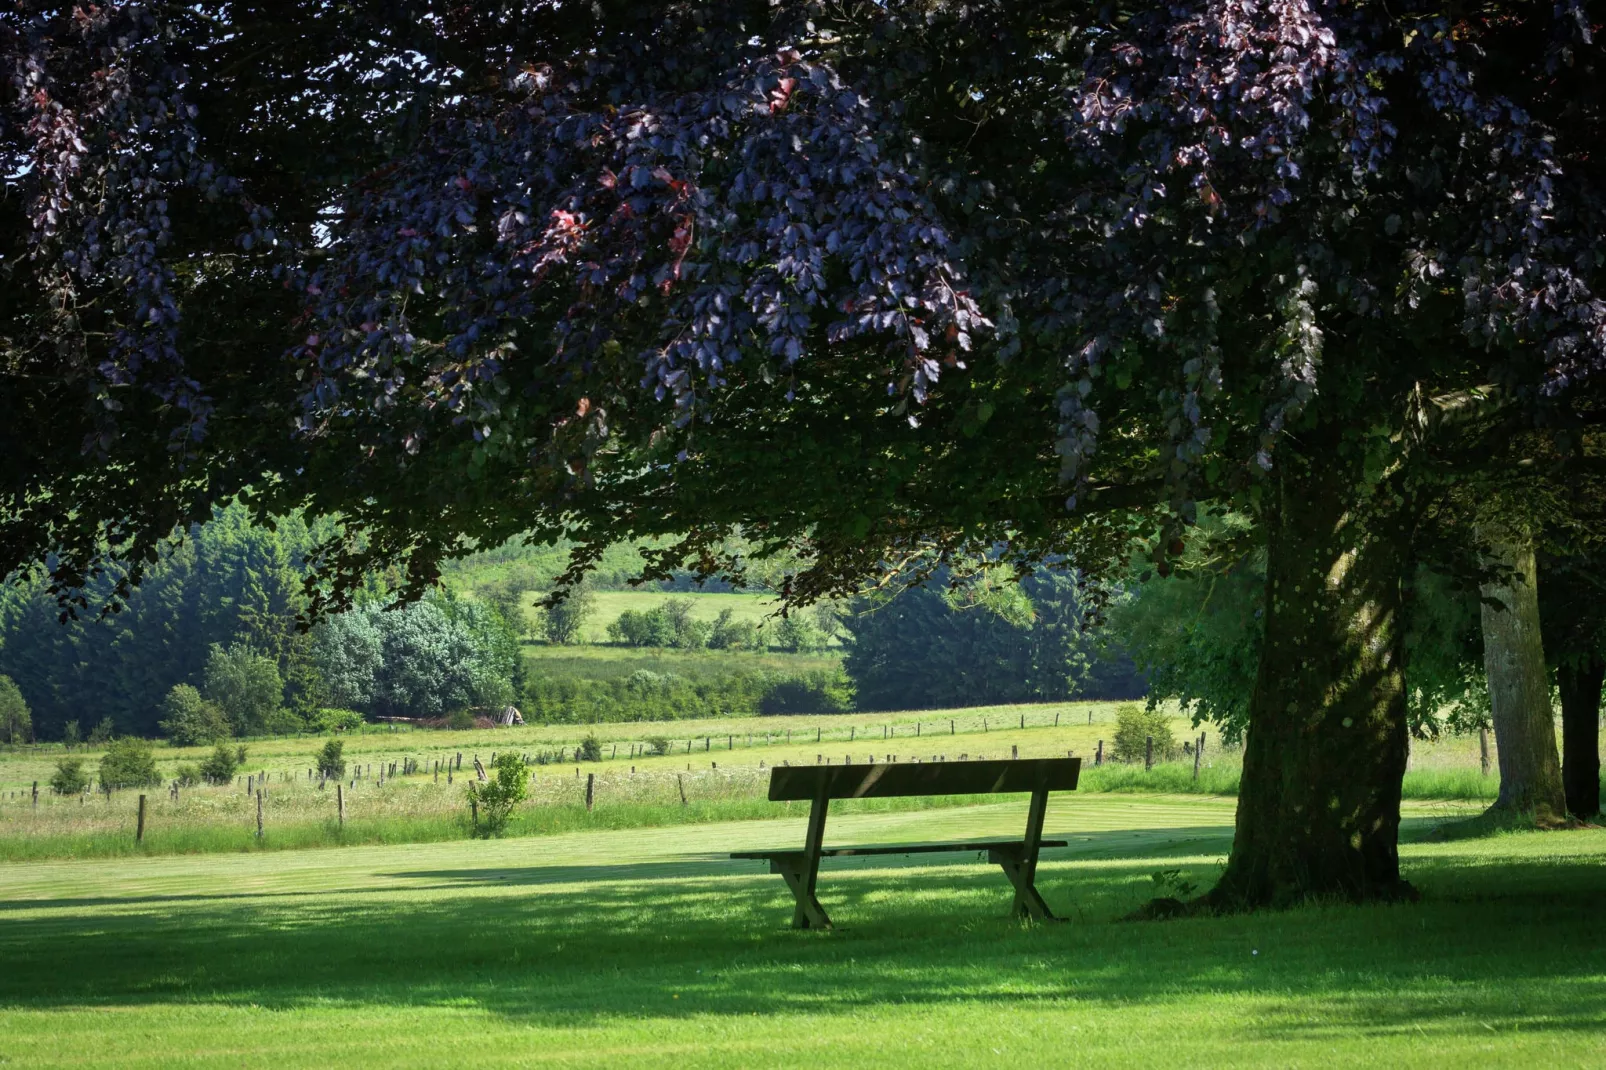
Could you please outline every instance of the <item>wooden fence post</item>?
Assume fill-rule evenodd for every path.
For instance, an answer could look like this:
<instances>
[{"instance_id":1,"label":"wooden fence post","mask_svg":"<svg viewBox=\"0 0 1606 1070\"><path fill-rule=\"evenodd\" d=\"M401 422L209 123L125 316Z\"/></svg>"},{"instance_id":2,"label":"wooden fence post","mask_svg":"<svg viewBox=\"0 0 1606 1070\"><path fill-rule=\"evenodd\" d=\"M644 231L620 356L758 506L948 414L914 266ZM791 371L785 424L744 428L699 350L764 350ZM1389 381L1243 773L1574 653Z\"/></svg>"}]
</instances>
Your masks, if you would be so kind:
<instances>
[{"instance_id":1,"label":"wooden fence post","mask_svg":"<svg viewBox=\"0 0 1606 1070\"><path fill-rule=\"evenodd\" d=\"M1059 727L1060 719L1060 713L1056 711L1054 725L1056 728Z\"/></svg>"},{"instance_id":2,"label":"wooden fence post","mask_svg":"<svg viewBox=\"0 0 1606 1070\"><path fill-rule=\"evenodd\" d=\"M1487 727L1482 727L1480 731L1480 760L1481 774L1486 777L1490 774L1490 761L1488 731Z\"/></svg>"},{"instance_id":3,"label":"wooden fence post","mask_svg":"<svg viewBox=\"0 0 1606 1070\"><path fill-rule=\"evenodd\" d=\"M263 839L264 830L263 815L263 792L259 790L256 794L256 837L259 841Z\"/></svg>"},{"instance_id":4,"label":"wooden fence post","mask_svg":"<svg viewBox=\"0 0 1606 1070\"><path fill-rule=\"evenodd\" d=\"M32 807L37 811L39 798L39 791L38 782L36 779L32 785Z\"/></svg>"},{"instance_id":5,"label":"wooden fence post","mask_svg":"<svg viewBox=\"0 0 1606 1070\"><path fill-rule=\"evenodd\" d=\"M1018 745L1011 745L1011 759L1018 759Z\"/></svg>"},{"instance_id":6,"label":"wooden fence post","mask_svg":"<svg viewBox=\"0 0 1606 1070\"><path fill-rule=\"evenodd\" d=\"M952 735L956 734L955 720L951 719L950 722L950 734Z\"/></svg>"},{"instance_id":7,"label":"wooden fence post","mask_svg":"<svg viewBox=\"0 0 1606 1070\"><path fill-rule=\"evenodd\" d=\"M1145 770L1148 771L1152 769L1153 759L1153 736L1146 736L1145 761Z\"/></svg>"},{"instance_id":8,"label":"wooden fence post","mask_svg":"<svg viewBox=\"0 0 1606 1070\"><path fill-rule=\"evenodd\" d=\"M1197 782L1199 778L1200 766L1202 751L1202 735L1199 741L1196 741L1194 752L1193 782Z\"/></svg>"},{"instance_id":9,"label":"wooden fence post","mask_svg":"<svg viewBox=\"0 0 1606 1070\"><path fill-rule=\"evenodd\" d=\"M1095 756L1095 766L1102 766L1104 741L1099 738L1097 745Z\"/></svg>"},{"instance_id":10,"label":"wooden fence post","mask_svg":"<svg viewBox=\"0 0 1606 1070\"><path fill-rule=\"evenodd\" d=\"M1020 728L1023 730L1025 726L1024 721L1024 713L1021 713L1020 718Z\"/></svg>"},{"instance_id":11,"label":"wooden fence post","mask_svg":"<svg viewBox=\"0 0 1606 1070\"><path fill-rule=\"evenodd\" d=\"M588 773L587 778L585 796L585 801L586 809L588 813L593 810L595 773Z\"/></svg>"},{"instance_id":12,"label":"wooden fence post","mask_svg":"<svg viewBox=\"0 0 1606 1070\"><path fill-rule=\"evenodd\" d=\"M337 809L339 826L343 829L345 818L345 808L343 792L343 785L337 782L336 790L337 796Z\"/></svg>"},{"instance_id":13,"label":"wooden fence post","mask_svg":"<svg viewBox=\"0 0 1606 1070\"><path fill-rule=\"evenodd\" d=\"M138 806L136 836L136 842L142 842L145 828L147 801L147 796L141 793L138 797Z\"/></svg>"},{"instance_id":14,"label":"wooden fence post","mask_svg":"<svg viewBox=\"0 0 1606 1070\"><path fill-rule=\"evenodd\" d=\"M687 805L687 799L684 786L683 776L677 772L677 784L681 801L683 807Z\"/></svg>"}]
</instances>

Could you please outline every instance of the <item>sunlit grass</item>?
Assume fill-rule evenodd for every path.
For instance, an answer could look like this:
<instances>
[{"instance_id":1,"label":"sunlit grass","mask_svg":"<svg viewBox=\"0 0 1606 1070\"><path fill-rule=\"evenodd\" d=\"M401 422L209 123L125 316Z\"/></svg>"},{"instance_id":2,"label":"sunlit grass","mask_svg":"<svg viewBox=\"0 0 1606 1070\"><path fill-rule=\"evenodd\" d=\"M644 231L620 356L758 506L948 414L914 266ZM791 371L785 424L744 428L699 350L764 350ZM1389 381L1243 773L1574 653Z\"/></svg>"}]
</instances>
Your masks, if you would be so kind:
<instances>
[{"instance_id":1,"label":"sunlit grass","mask_svg":"<svg viewBox=\"0 0 1606 1070\"><path fill-rule=\"evenodd\" d=\"M1445 845L1413 842L1428 826L1410 820L1402 861L1423 902L1389 907L1316 906L1270 914L1147 923L1119 922L1166 880L1207 887L1231 841L1232 800L1206 797L1159 799L1107 794L1055 797L1046 831L1073 844L1045 854L1038 885L1067 924L1024 927L1007 919L1008 886L995 868L960 855L827 863L819 891L839 930L808 934L789 930L790 895L761 865L726 860L728 850L800 841L802 818L516 839L229 856L9 864L0 887L0 1055L18 1066L514 1065L692 1067L1115 1066L1434 1067L1587 1066L1606 1060L1606 831L1513 834ZM950 811L833 815L830 842L889 842L1015 834L1025 807L1019 801Z\"/></svg>"}]
</instances>

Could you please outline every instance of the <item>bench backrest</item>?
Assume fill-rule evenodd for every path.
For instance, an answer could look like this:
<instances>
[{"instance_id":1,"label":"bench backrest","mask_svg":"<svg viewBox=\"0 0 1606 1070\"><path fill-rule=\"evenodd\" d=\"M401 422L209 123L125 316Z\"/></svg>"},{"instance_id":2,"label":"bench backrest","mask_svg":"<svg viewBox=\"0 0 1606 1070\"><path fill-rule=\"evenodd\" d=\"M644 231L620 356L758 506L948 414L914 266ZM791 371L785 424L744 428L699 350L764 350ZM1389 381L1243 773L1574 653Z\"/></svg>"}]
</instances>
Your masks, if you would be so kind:
<instances>
[{"instance_id":1,"label":"bench backrest","mask_svg":"<svg viewBox=\"0 0 1606 1070\"><path fill-rule=\"evenodd\" d=\"M774 766L768 791L770 801L813 800L823 785L826 799L879 797L1011 793L1076 789L1082 759L1066 758L840 765L836 766Z\"/></svg>"}]
</instances>

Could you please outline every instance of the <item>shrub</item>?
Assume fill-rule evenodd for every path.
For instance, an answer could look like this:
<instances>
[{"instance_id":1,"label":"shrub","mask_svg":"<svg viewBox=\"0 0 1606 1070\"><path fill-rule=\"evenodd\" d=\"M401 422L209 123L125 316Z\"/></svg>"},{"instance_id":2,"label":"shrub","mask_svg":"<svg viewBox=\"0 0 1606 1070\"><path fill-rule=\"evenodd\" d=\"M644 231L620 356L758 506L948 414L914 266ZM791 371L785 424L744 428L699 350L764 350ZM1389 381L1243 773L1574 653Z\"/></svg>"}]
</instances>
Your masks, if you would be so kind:
<instances>
[{"instance_id":1,"label":"shrub","mask_svg":"<svg viewBox=\"0 0 1606 1070\"><path fill-rule=\"evenodd\" d=\"M503 752L492 762L492 778L484 783L470 782L466 793L474 818L473 834L484 837L499 836L505 829L513 809L526 798L528 786L528 772L521 755L511 752Z\"/></svg>"},{"instance_id":2,"label":"shrub","mask_svg":"<svg viewBox=\"0 0 1606 1070\"><path fill-rule=\"evenodd\" d=\"M285 708L280 708L269 714L266 719L265 728L270 735L292 735L301 733L307 729L307 723L303 717L292 710Z\"/></svg>"},{"instance_id":3,"label":"shrub","mask_svg":"<svg viewBox=\"0 0 1606 1070\"><path fill-rule=\"evenodd\" d=\"M32 726L30 710L18 687L9 676L0 675L0 742L13 743L25 742L31 738Z\"/></svg>"},{"instance_id":4,"label":"shrub","mask_svg":"<svg viewBox=\"0 0 1606 1070\"><path fill-rule=\"evenodd\" d=\"M105 717L96 724L89 734L88 741L91 745L99 746L110 742L115 735L115 724L111 717Z\"/></svg>"},{"instance_id":5,"label":"shrub","mask_svg":"<svg viewBox=\"0 0 1606 1070\"><path fill-rule=\"evenodd\" d=\"M82 734L79 721L75 720L69 720L63 724L63 742L66 749L72 749L82 741Z\"/></svg>"},{"instance_id":6,"label":"shrub","mask_svg":"<svg viewBox=\"0 0 1606 1070\"><path fill-rule=\"evenodd\" d=\"M644 611L626 610L610 623L607 630L610 640L616 643L637 647L667 647L672 645L674 636L672 623L657 608Z\"/></svg>"},{"instance_id":7,"label":"shrub","mask_svg":"<svg viewBox=\"0 0 1606 1070\"><path fill-rule=\"evenodd\" d=\"M243 761L243 755L239 755L226 744L219 742L214 749L213 753L200 764L199 769L200 776L209 783L218 784L227 784L232 782L240 765Z\"/></svg>"},{"instance_id":8,"label":"shrub","mask_svg":"<svg viewBox=\"0 0 1606 1070\"><path fill-rule=\"evenodd\" d=\"M667 737L659 736L655 736L650 738L646 741L648 753L657 756L665 755L670 752L671 742Z\"/></svg>"},{"instance_id":9,"label":"shrub","mask_svg":"<svg viewBox=\"0 0 1606 1070\"><path fill-rule=\"evenodd\" d=\"M760 650L763 644L757 624L749 620L735 621L732 609L726 608L721 610L712 627L707 643L710 648L723 650L738 649Z\"/></svg>"},{"instance_id":10,"label":"shrub","mask_svg":"<svg viewBox=\"0 0 1606 1070\"><path fill-rule=\"evenodd\" d=\"M53 792L59 795L70 795L79 794L86 790L89 784L89 779L83 768L84 760L80 758L62 758L57 763L55 772L50 779L50 785Z\"/></svg>"},{"instance_id":11,"label":"shrub","mask_svg":"<svg viewBox=\"0 0 1606 1070\"><path fill-rule=\"evenodd\" d=\"M813 653L826 647L827 638L815 623L799 612L792 612L775 623L774 645L784 651L792 653Z\"/></svg>"},{"instance_id":12,"label":"shrub","mask_svg":"<svg viewBox=\"0 0 1606 1070\"><path fill-rule=\"evenodd\" d=\"M594 734L588 734L576 749L576 761L601 761L603 756L601 743Z\"/></svg>"},{"instance_id":13,"label":"shrub","mask_svg":"<svg viewBox=\"0 0 1606 1070\"><path fill-rule=\"evenodd\" d=\"M466 730L474 728L476 723L473 713L468 708L457 708L450 713L447 719L448 728L455 730Z\"/></svg>"},{"instance_id":14,"label":"shrub","mask_svg":"<svg viewBox=\"0 0 1606 1070\"><path fill-rule=\"evenodd\" d=\"M608 626L608 635L613 642L636 647L657 647L687 649L701 649L709 644L712 629L709 624L692 618L693 603L687 599L669 599L656 607L644 611L626 610Z\"/></svg>"},{"instance_id":15,"label":"shrub","mask_svg":"<svg viewBox=\"0 0 1606 1070\"><path fill-rule=\"evenodd\" d=\"M320 731L329 732L354 731L364 724L364 716L357 711L346 709L324 708L318 710L313 721Z\"/></svg>"},{"instance_id":16,"label":"shrub","mask_svg":"<svg viewBox=\"0 0 1606 1070\"><path fill-rule=\"evenodd\" d=\"M767 714L835 713L845 712L852 708L852 688L845 676L839 671L835 673L818 672L779 681L767 689L760 701L760 713Z\"/></svg>"},{"instance_id":17,"label":"shrub","mask_svg":"<svg viewBox=\"0 0 1606 1070\"><path fill-rule=\"evenodd\" d=\"M1168 718L1159 710L1134 703L1128 703L1117 707L1117 726L1114 743L1114 756L1117 761L1144 761L1148 737L1152 737L1154 759L1158 761L1173 759L1178 751L1178 745L1172 733Z\"/></svg>"},{"instance_id":18,"label":"shrub","mask_svg":"<svg viewBox=\"0 0 1606 1070\"><path fill-rule=\"evenodd\" d=\"M562 602L544 608L540 625L547 641L556 644L572 644L580 640L584 624L595 610L595 597L588 584L583 583L573 587Z\"/></svg>"},{"instance_id":19,"label":"shrub","mask_svg":"<svg viewBox=\"0 0 1606 1070\"><path fill-rule=\"evenodd\" d=\"M192 787L203 781L203 774L200 766L193 763L180 764L175 772L174 779L179 787L186 788Z\"/></svg>"},{"instance_id":20,"label":"shrub","mask_svg":"<svg viewBox=\"0 0 1606 1070\"><path fill-rule=\"evenodd\" d=\"M320 776L333 779L343 778L346 768L346 763L343 757L343 742L339 740L328 740L315 756L316 764Z\"/></svg>"},{"instance_id":21,"label":"shrub","mask_svg":"<svg viewBox=\"0 0 1606 1070\"><path fill-rule=\"evenodd\" d=\"M175 746L191 746L209 743L232 734L231 727L227 718L219 707L203 699L198 690L190 685L181 683L174 686L164 699L162 707L164 717L159 723L164 733Z\"/></svg>"},{"instance_id":22,"label":"shrub","mask_svg":"<svg viewBox=\"0 0 1606 1070\"><path fill-rule=\"evenodd\" d=\"M237 734L255 734L264 731L268 717L283 704L283 683L276 662L239 644L226 648L212 645L204 670L204 690L206 698L221 708Z\"/></svg>"},{"instance_id":23,"label":"shrub","mask_svg":"<svg viewBox=\"0 0 1606 1070\"><path fill-rule=\"evenodd\" d=\"M138 787L159 784L160 780L150 743L132 737L110 742L100 764L98 778L102 787L112 789Z\"/></svg>"}]
</instances>

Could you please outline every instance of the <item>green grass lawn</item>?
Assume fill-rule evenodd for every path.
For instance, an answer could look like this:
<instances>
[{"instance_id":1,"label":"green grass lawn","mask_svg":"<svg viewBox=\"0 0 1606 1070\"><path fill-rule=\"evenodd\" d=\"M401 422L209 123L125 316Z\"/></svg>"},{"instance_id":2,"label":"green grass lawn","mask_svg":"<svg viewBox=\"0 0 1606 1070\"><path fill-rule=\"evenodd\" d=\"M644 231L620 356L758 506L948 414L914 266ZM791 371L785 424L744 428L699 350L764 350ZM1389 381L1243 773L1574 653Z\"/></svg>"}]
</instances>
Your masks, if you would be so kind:
<instances>
[{"instance_id":1,"label":"green grass lawn","mask_svg":"<svg viewBox=\"0 0 1606 1070\"><path fill-rule=\"evenodd\" d=\"M820 934L788 930L790 899L779 878L724 857L729 850L802 841L802 818L671 829L583 832L540 838L224 856L10 864L0 872L0 1065L33 1066L911 1066L1046 1066L1509 1067L1600 1065L1606 1058L1606 830L1529 834L1405 846L1405 867L1425 897L1411 907L1314 906L1282 913L1150 923L1118 921L1152 894L1156 870L1205 886L1230 845L1231 800L1103 795L1055 797L1046 830L1074 840L1071 849L1046 853L1038 884L1068 923L1030 927L1007 920L1008 885L996 869L961 856L826 862L819 893L840 929ZM890 842L1017 833L1025 806L1016 802L955 810L834 816L829 842ZM1416 839L1447 813L1413 806L1406 839Z\"/></svg>"}]
</instances>

